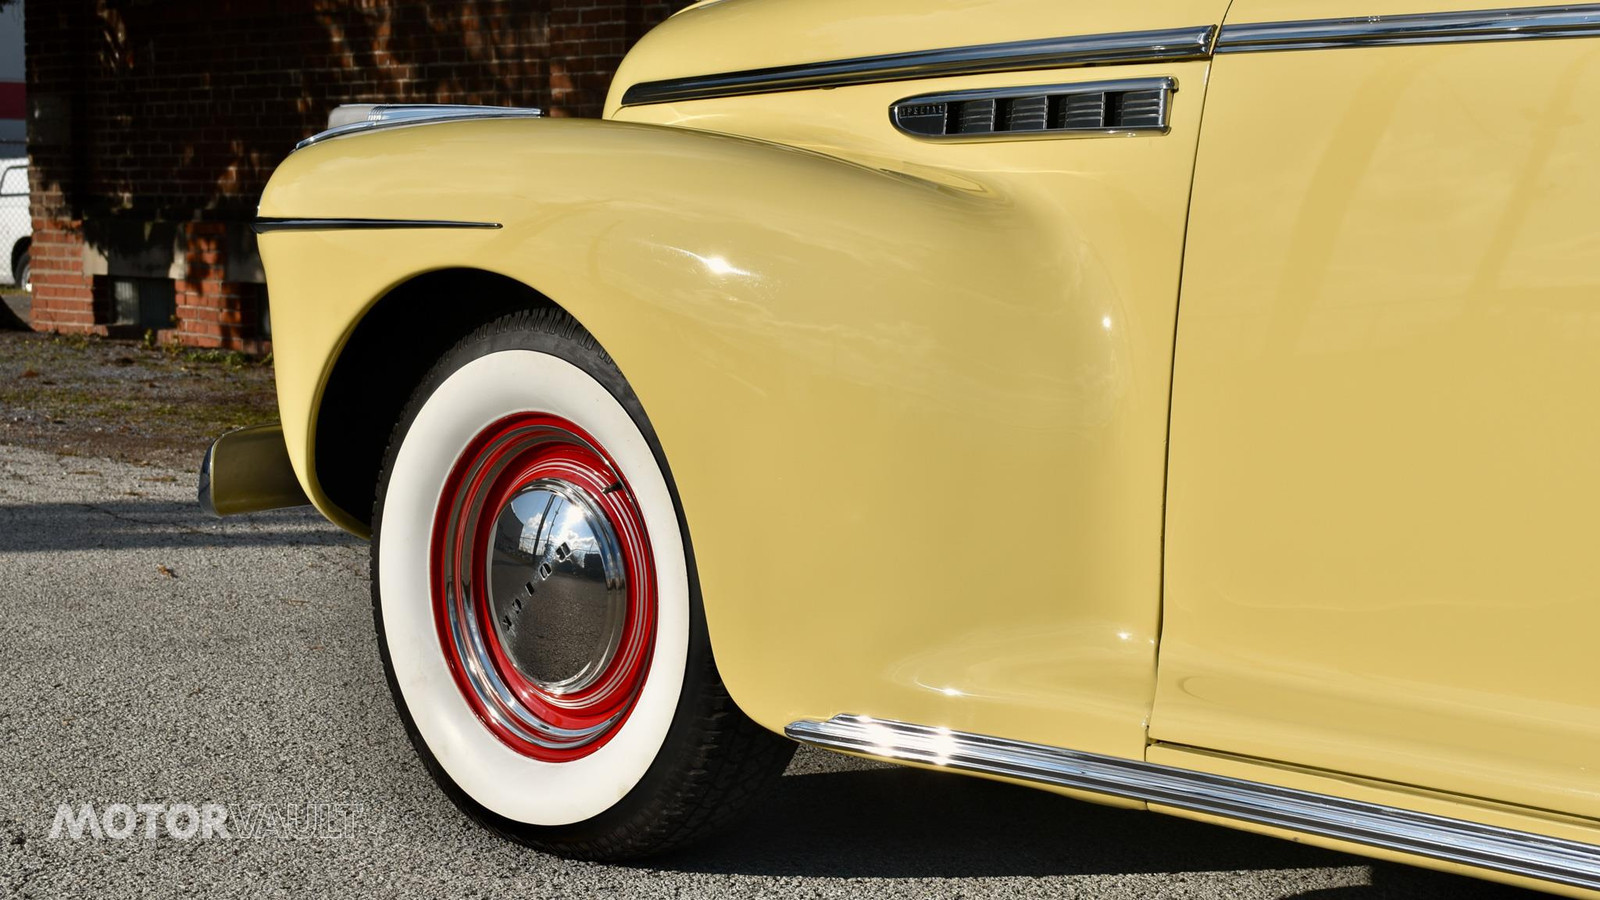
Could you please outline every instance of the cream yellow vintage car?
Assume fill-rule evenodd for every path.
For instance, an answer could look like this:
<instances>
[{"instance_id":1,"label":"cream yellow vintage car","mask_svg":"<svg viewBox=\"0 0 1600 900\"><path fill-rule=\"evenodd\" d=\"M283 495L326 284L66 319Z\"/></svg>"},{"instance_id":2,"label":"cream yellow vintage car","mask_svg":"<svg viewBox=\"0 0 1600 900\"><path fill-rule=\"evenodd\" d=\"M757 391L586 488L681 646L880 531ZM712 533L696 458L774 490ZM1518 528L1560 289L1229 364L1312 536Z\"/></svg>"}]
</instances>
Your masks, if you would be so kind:
<instances>
[{"instance_id":1,"label":"cream yellow vintage car","mask_svg":"<svg viewBox=\"0 0 1600 900\"><path fill-rule=\"evenodd\" d=\"M271 287L282 425L222 437L204 463L202 499L220 514L309 502L345 529L371 537L374 613L395 702L428 769L462 810L508 836L573 857L620 858L670 849L719 825L784 766L793 742L972 774L1565 892L1600 890L1600 104L1600 5L1480 10L1438 0L708 0L673 16L625 59L601 121L540 118L529 109L361 108L287 157L262 198L257 229Z\"/></svg>"}]
</instances>

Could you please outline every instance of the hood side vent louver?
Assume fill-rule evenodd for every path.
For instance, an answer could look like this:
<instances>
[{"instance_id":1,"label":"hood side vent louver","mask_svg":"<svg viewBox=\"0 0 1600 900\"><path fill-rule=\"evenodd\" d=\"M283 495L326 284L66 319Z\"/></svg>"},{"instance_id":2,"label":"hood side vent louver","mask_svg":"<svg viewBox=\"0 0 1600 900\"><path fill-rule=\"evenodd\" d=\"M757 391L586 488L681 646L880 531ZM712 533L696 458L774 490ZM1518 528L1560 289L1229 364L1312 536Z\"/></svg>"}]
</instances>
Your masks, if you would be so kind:
<instances>
[{"instance_id":1,"label":"hood side vent louver","mask_svg":"<svg viewBox=\"0 0 1600 900\"><path fill-rule=\"evenodd\" d=\"M1070 94L1054 98L1059 108L1056 127L1062 129L1099 129L1107 127L1107 93L1101 92Z\"/></svg>"},{"instance_id":2,"label":"hood side vent louver","mask_svg":"<svg viewBox=\"0 0 1600 900\"><path fill-rule=\"evenodd\" d=\"M1017 98L1005 101L1008 109L1007 131L1039 131L1049 128L1050 97L1041 95L1037 96Z\"/></svg>"},{"instance_id":3,"label":"hood side vent louver","mask_svg":"<svg viewBox=\"0 0 1600 900\"><path fill-rule=\"evenodd\" d=\"M912 97L892 105L891 120L900 131L921 138L966 139L1005 139L1163 133L1167 130L1171 95L1177 88L1172 78L1154 78L1077 84L970 91Z\"/></svg>"},{"instance_id":4,"label":"hood side vent louver","mask_svg":"<svg viewBox=\"0 0 1600 900\"><path fill-rule=\"evenodd\" d=\"M1164 96L1158 91L1131 91L1113 95L1117 98L1116 121L1120 127L1133 128L1143 128L1160 127L1164 122Z\"/></svg>"}]
</instances>

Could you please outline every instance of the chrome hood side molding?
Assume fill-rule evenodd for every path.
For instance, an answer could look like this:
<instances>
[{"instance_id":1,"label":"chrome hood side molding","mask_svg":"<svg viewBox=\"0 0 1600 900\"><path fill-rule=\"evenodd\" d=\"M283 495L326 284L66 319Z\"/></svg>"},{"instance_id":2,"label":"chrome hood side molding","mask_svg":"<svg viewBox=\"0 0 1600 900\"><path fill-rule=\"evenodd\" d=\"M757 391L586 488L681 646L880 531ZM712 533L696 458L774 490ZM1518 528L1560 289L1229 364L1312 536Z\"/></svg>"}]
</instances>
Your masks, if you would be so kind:
<instances>
[{"instance_id":1,"label":"chrome hood side molding","mask_svg":"<svg viewBox=\"0 0 1600 900\"><path fill-rule=\"evenodd\" d=\"M1584 37L1600 36L1600 4L1572 5L1273 22L1224 25L1214 51L1225 53L1323 49L1327 48Z\"/></svg>"},{"instance_id":2,"label":"chrome hood side molding","mask_svg":"<svg viewBox=\"0 0 1600 900\"><path fill-rule=\"evenodd\" d=\"M620 105L626 106L953 76L1028 70L1208 59L1216 29L1208 25L1165 30L1064 37L898 53L634 83L624 93Z\"/></svg>"}]
</instances>

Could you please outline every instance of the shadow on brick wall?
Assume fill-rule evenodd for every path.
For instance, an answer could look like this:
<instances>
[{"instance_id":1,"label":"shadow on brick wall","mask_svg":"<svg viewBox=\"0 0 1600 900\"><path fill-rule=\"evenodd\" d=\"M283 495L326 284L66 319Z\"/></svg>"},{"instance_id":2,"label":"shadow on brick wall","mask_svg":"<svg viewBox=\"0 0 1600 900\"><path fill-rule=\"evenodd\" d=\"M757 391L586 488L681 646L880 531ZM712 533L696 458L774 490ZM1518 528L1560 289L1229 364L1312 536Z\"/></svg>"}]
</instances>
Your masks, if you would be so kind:
<instances>
[{"instance_id":1,"label":"shadow on brick wall","mask_svg":"<svg viewBox=\"0 0 1600 900\"><path fill-rule=\"evenodd\" d=\"M325 127L328 113L340 103L437 102L545 107L552 116L598 116L613 71L629 45L684 2L625 0L462 0L452 3L376 0L58 0L25 8L34 231L61 231L38 241L42 257L34 261L38 306L59 327L89 327L103 317L90 315L95 274L104 275L122 260L138 274L182 276L183 248L166 248L174 223L247 221L269 176L298 140Z\"/></svg>"}]
</instances>

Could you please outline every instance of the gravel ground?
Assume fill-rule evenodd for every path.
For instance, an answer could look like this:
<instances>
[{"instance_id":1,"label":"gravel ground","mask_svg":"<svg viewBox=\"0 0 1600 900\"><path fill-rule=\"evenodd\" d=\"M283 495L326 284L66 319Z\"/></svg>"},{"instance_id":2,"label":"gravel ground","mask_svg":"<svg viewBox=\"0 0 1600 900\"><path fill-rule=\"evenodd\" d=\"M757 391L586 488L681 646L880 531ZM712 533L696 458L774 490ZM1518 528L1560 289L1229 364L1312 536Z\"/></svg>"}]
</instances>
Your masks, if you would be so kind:
<instances>
[{"instance_id":1,"label":"gravel ground","mask_svg":"<svg viewBox=\"0 0 1600 900\"><path fill-rule=\"evenodd\" d=\"M1532 896L1498 887L1165 817L1103 808L1020 788L953 776L889 768L804 749L772 795L734 833L695 851L634 867L571 863L507 844L466 821L442 798L410 751L386 694L374 646L363 546L305 511L288 511L223 522L202 518L193 501L191 472L0 446L0 767L0 897L172 896L753 897L886 897L1501 898ZM126 840L49 838L58 803L225 805L235 832L277 810L284 825L204 840L135 834ZM306 834L307 808L337 815L320 833Z\"/></svg>"},{"instance_id":2,"label":"gravel ground","mask_svg":"<svg viewBox=\"0 0 1600 900\"><path fill-rule=\"evenodd\" d=\"M225 431L278 418L271 365L233 353L149 347L140 342L0 330L0 442L65 454L110 458L130 462L154 462L185 470L196 467L210 441Z\"/></svg>"}]
</instances>

